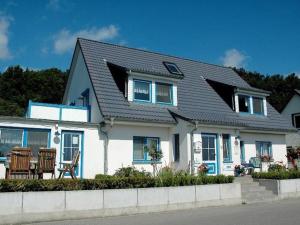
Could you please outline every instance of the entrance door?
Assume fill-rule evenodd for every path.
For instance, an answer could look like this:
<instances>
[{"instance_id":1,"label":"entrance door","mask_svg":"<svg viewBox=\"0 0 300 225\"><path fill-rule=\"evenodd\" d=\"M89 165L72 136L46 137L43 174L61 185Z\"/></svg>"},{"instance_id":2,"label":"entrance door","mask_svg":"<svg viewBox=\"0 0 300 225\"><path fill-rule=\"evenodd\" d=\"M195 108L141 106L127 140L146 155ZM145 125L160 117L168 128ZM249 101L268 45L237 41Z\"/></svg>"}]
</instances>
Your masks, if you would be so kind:
<instances>
[{"instance_id":1,"label":"entrance door","mask_svg":"<svg viewBox=\"0 0 300 225\"><path fill-rule=\"evenodd\" d=\"M217 144L216 139L217 141L216 135L212 134L202 134L202 159L204 164L208 165L209 169L208 174L214 175L217 174L217 153L216 148L217 150Z\"/></svg>"},{"instance_id":2,"label":"entrance door","mask_svg":"<svg viewBox=\"0 0 300 225\"><path fill-rule=\"evenodd\" d=\"M76 176L81 176L80 172L81 170L81 163L80 163L82 155L82 134L81 132L77 132L63 131L62 134L62 146L61 161L65 163L71 163L74 155L77 152L75 151L80 151L79 165L77 167L75 172ZM67 177L70 174L66 174Z\"/></svg>"}]
</instances>

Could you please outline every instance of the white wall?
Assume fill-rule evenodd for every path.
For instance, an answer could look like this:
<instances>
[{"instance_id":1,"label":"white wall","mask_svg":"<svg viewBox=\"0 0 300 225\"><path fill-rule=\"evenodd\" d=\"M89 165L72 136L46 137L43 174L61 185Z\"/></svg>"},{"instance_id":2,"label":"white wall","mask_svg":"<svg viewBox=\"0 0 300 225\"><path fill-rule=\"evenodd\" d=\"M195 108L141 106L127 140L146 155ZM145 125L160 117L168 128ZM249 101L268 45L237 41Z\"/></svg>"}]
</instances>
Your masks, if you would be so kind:
<instances>
[{"instance_id":1,"label":"white wall","mask_svg":"<svg viewBox=\"0 0 300 225\"><path fill-rule=\"evenodd\" d=\"M283 161L284 164L287 164L286 152L285 135L283 134L272 134L246 133L242 132L240 133L241 141L244 141L245 151L245 160L248 162L251 157L255 157L256 155L256 141L260 141L271 142L272 144L272 149L274 161Z\"/></svg>"},{"instance_id":2,"label":"white wall","mask_svg":"<svg viewBox=\"0 0 300 225\"><path fill-rule=\"evenodd\" d=\"M69 79L71 79L68 83L70 82L69 86L68 93L66 93L64 104L69 104L80 97L82 92L89 88L90 94L89 103L90 101L91 109L91 122L93 122L98 123L102 121L101 113L100 112L94 91L92 86L86 66L84 62L84 59L82 53L79 49L80 48L76 47L74 61L74 70L71 70L71 75L70 73Z\"/></svg>"},{"instance_id":3,"label":"white wall","mask_svg":"<svg viewBox=\"0 0 300 225\"><path fill-rule=\"evenodd\" d=\"M160 145L163 155L162 164L159 165L159 167L165 166L170 164L169 145L169 128L167 127L140 126L123 125L114 125L109 132L108 155L108 174L114 174L116 170L122 167L132 166L133 165L133 136L158 137L160 138ZM147 171L152 172L153 170L151 164L134 164L137 169L144 169Z\"/></svg>"},{"instance_id":4,"label":"white wall","mask_svg":"<svg viewBox=\"0 0 300 225\"><path fill-rule=\"evenodd\" d=\"M300 113L300 96L295 94L291 100L289 102L282 112L283 117L284 115L292 124L292 117L291 115L296 113ZM295 147L300 146L300 131L299 129L298 133L293 133L287 134L286 139L287 146L291 146Z\"/></svg>"},{"instance_id":5,"label":"white wall","mask_svg":"<svg viewBox=\"0 0 300 225\"><path fill-rule=\"evenodd\" d=\"M103 142L100 137L98 126L94 125L82 125L78 124L74 125L67 123L60 122L58 130L60 134L64 131L78 131L83 132L83 160L83 172L82 176L85 178L94 178L97 173L103 173L103 157L104 153ZM56 168L60 167L61 146L62 144L60 140L59 144L54 142L55 132L55 122L50 122L32 121L32 120L16 122L2 121L0 119L0 126L7 127L26 128L51 129L51 137L50 148L56 148L57 152L56 163ZM4 176L3 174L0 174L0 178ZM56 176L58 176L58 171L56 171ZM78 162L81 163L81 158ZM61 139L61 134L59 138Z\"/></svg>"},{"instance_id":6,"label":"white wall","mask_svg":"<svg viewBox=\"0 0 300 225\"><path fill-rule=\"evenodd\" d=\"M30 109L30 118L43 119L55 120L59 120L60 109L58 107L54 107L38 106L32 105ZM30 105L29 106L30 108Z\"/></svg>"}]
</instances>

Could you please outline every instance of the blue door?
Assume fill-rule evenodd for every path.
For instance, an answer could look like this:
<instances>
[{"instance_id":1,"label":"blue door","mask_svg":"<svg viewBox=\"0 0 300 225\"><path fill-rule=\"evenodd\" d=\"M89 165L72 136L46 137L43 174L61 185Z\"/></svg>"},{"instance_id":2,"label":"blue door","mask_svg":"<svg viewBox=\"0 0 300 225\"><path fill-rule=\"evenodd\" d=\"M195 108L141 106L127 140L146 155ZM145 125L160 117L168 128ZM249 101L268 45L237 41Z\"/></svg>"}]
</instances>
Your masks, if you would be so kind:
<instances>
[{"instance_id":1,"label":"blue door","mask_svg":"<svg viewBox=\"0 0 300 225\"><path fill-rule=\"evenodd\" d=\"M77 152L75 151L80 151L79 165L77 167L75 172L76 176L80 176L81 178L81 165L83 153L82 150L83 142L82 137L82 133L80 132L63 131L62 134L62 145L61 158L61 162L66 163L71 163L74 155ZM65 175L68 176L68 174Z\"/></svg>"},{"instance_id":2,"label":"blue door","mask_svg":"<svg viewBox=\"0 0 300 225\"><path fill-rule=\"evenodd\" d=\"M212 134L202 134L202 161L207 165L209 169L208 174L212 175L216 175L218 170L217 169L217 139L216 135Z\"/></svg>"}]
</instances>

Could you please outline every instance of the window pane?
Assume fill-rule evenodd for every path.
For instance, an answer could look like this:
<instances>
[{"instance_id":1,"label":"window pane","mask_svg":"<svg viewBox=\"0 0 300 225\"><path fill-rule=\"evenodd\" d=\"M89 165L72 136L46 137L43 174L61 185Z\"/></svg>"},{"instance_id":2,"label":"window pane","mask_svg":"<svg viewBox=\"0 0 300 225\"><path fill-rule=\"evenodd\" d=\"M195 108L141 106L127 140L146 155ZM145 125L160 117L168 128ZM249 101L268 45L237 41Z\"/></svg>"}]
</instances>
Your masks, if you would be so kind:
<instances>
[{"instance_id":1,"label":"window pane","mask_svg":"<svg viewBox=\"0 0 300 225\"><path fill-rule=\"evenodd\" d=\"M28 133L27 146L31 148L33 153L33 156L35 157L39 156L38 155L39 148L43 147L46 148L48 144L48 131L40 131L28 130Z\"/></svg>"},{"instance_id":2,"label":"window pane","mask_svg":"<svg viewBox=\"0 0 300 225\"><path fill-rule=\"evenodd\" d=\"M300 128L300 115L295 115L294 118L295 127L298 128Z\"/></svg>"},{"instance_id":3,"label":"window pane","mask_svg":"<svg viewBox=\"0 0 300 225\"><path fill-rule=\"evenodd\" d=\"M71 142L71 136L73 135L69 134L64 134L64 138L63 136L64 140L64 147L72 147Z\"/></svg>"},{"instance_id":4,"label":"window pane","mask_svg":"<svg viewBox=\"0 0 300 225\"><path fill-rule=\"evenodd\" d=\"M172 103L172 95L171 97L172 89L171 91L172 86L168 84L156 84L156 101L159 102L168 103Z\"/></svg>"},{"instance_id":5,"label":"window pane","mask_svg":"<svg viewBox=\"0 0 300 225\"><path fill-rule=\"evenodd\" d=\"M223 134L223 157L224 161L230 161L231 159L230 141L230 136L227 134Z\"/></svg>"},{"instance_id":6,"label":"window pane","mask_svg":"<svg viewBox=\"0 0 300 225\"><path fill-rule=\"evenodd\" d=\"M209 137L209 148L215 148L215 138L213 137Z\"/></svg>"},{"instance_id":7,"label":"window pane","mask_svg":"<svg viewBox=\"0 0 300 225\"><path fill-rule=\"evenodd\" d=\"M208 137L204 137L206 136L202 137L202 148L208 148Z\"/></svg>"},{"instance_id":8,"label":"window pane","mask_svg":"<svg viewBox=\"0 0 300 225\"><path fill-rule=\"evenodd\" d=\"M72 147L74 148L78 148L79 146L79 134L73 134L72 137Z\"/></svg>"},{"instance_id":9,"label":"window pane","mask_svg":"<svg viewBox=\"0 0 300 225\"><path fill-rule=\"evenodd\" d=\"M134 99L139 100L150 101L150 83L148 82L138 81L134 81Z\"/></svg>"},{"instance_id":10,"label":"window pane","mask_svg":"<svg viewBox=\"0 0 300 225\"><path fill-rule=\"evenodd\" d=\"M204 148L203 150L202 148L202 157L203 161L205 161L209 160L208 155L208 149Z\"/></svg>"},{"instance_id":11,"label":"window pane","mask_svg":"<svg viewBox=\"0 0 300 225\"><path fill-rule=\"evenodd\" d=\"M264 99L260 98L253 97L253 112L257 114L261 114L265 113L263 111L263 100Z\"/></svg>"},{"instance_id":12,"label":"window pane","mask_svg":"<svg viewBox=\"0 0 300 225\"><path fill-rule=\"evenodd\" d=\"M249 97L247 96L240 95L238 96L239 104L239 111L242 112L250 112L249 101Z\"/></svg>"},{"instance_id":13,"label":"window pane","mask_svg":"<svg viewBox=\"0 0 300 225\"><path fill-rule=\"evenodd\" d=\"M264 155L266 155L272 157L272 143L270 142L256 142L256 149L257 155L258 157Z\"/></svg>"},{"instance_id":14,"label":"window pane","mask_svg":"<svg viewBox=\"0 0 300 225\"><path fill-rule=\"evenodd\" d=\"M64 161L71 161L72 159L72 148L68 147L64 147L63 160Z\"/></svg>"},{"instance_id":15,"label":"window pane","mask_svg":"<svg viewBox=\"0 0 300 225\"><path fill-rule=\"evenodd\" d=\"M144 138L142 137L133 137L133 160L144 160Z\"/></svg>"},{"instance_id":16,"label":"window pane","mask_svg":"<svg viewBox=\"0 0 300 225\"><path fill-rule=\"evenodd\" d=\"M210 148L209 151L209 160L213 160L211 161L215 160L215 149L214 148Z\"/></svg>"},{"instance_id":17,"label":"window pane","mask_svg":"<svg viewBox=\"0 0 300 225\"><path fill-rule=\"evenodd\" d=\"M175 162L179 161L180 156L179 141L179 134L174 134L174 161L177 161Z\"/></svg>"},{"instance_id":18,"label":"window pane","mask_svg":"<svg viewBox=\"0 0 300 225\"><path fill-rule=\"evenodd\" d=\"M17 146L21 148L22 144L23 130L18 129L0 128L0 157L4 157L8 154L11 149L12 148Z\"/></svg>"}]
</instances>

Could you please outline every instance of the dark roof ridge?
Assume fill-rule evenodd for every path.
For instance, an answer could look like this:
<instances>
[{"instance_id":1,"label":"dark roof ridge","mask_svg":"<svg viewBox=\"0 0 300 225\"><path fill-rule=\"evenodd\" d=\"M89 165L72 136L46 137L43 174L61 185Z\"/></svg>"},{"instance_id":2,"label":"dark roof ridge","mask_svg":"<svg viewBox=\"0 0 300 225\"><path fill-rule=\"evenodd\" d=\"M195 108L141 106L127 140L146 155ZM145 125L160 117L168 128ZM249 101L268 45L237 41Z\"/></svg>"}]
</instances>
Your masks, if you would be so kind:
<instances>
[{"instance_id":1,"label":"dark roof ridge","mask_svg":"<svg viewBox=\"0 0 300 225\"><path fill-rule=\"evenodd\" d=\"M223 68L233 70L231 67L227 67L216 64L210 63L205 62L193 59L186 58L178 56L171 55L169 54L152 51L148 50L131 47L121 45L105 42L94 40L89 39L80 37L78 37L77 40L81 39L82 40L90 41L103 44L109 45L117 47L125 48L133 50L142 51L148 53L159 55L176 58L182 60L190 61L193 62L200 63L212 66L215 66Z\"/></svg>"}]
</instances>

